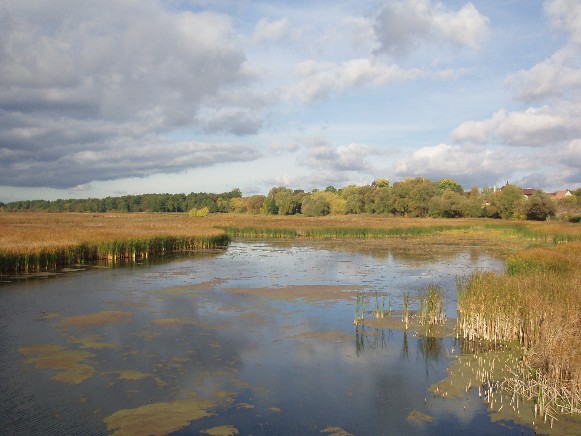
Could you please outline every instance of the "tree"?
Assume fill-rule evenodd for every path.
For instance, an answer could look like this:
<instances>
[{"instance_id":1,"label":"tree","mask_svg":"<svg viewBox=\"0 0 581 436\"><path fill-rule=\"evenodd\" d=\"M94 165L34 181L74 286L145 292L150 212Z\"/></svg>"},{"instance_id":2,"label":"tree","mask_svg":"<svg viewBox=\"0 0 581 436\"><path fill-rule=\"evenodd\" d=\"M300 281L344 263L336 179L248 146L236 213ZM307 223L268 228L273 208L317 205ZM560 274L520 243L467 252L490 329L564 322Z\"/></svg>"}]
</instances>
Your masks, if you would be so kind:
<instances>
[{"instance_id":1,"label":"tree","mask_svg":"<svg viewBox=\"0 0 581 436\"><path fill-rule=\"evenodd\" d=\"M330 214L330 204L323 192L314 194L308 195L303 199L301 213L306 216L322 216Z\"/></svg>"},{"instance_id":2,"label":"tree","mask_svg":"<svg viewBox=\"0 0 581 436\"><path fill-rule=\"evenodd\" d=\"M252 195L254 196L247 197L246 200L246 207L248 212L253 214L257 214L261 212L261 209L265 202L266 198L264 195Z\"/></svg>"},{"instance_id":3,"label":"tree","mask_svg":"<svg viewBox=\"0 0 581 436\"><path fill-rule=\"evenodd\" d=\"M447 218L458 218L464 216L464 214L466 199L462 195L455 191L451 190L446 190L439 199L440 209L440 216Z\"/></svg>"},{"instance_id":4,"label":"tree","mask_svg":"<svg viewBox=\"0 0 581 436\"><path fill-rule=\"evenodd\" d=\"M380 178L373 181L371 186L377 188L388 188L389 186L389 180L385 178Z\"/></svg>"},{"instance_id":5,"label":"tree","mask_svg":"<svg viewBox=\"0 0 581 436\"><path fill-rule=\"evenodd\" d=\"M455 181L449 178L442 178L438 183L438 187L442 193L449 190L458 193L463 193L463 189L462 186Z\"/></svg>"},{"instance_id":6,"label":"tree","mask_svg":"<svg viewBox=\"0 0 581 436\"><path fill-rule=\"evenodd\" d=\"M302 191L293 192L290 188L278 187L276 188L272 188L268 194L267 199L269 203L267 206L271 211L277 210L275 214L282 215L293 215L301 212L301 206L298 199ZM270 202L270 201L274 201L274 208Z\"/></svg>"},{"instance_id":7,"label":"tree","mask_svg":"<svg viewBox=\"0 0 581 436\"><path fill-rule=\"evenodd\" d=\"M492 195L491 202L498 212L498 215L503 219L518 219L519 215L522 211L521 207L524 200L524 196L520 187L513 185L505 185L501 190L497 191Z\"/></svg>"},{"instance_id":8,"label":"tree","mask_svg":"<svg viewBox=\"0 0 581 436\"><path fill-rule=\"evenodd\" d=\"M551 199L550 196L541 191L537 191L529 198L523 202L522 209L524 214L528 220L544 221L544 220L555 215L556 209L555 205Z\"/></svg>"},{"instance_id":9,"label":"tree","mask_svg":"<svg viewBox=\"0 0 581 436\"><path fill-rule=\"evenodd\" d=\"M374 206L373 212L380 214L388 214L392 212L394 205L394 197L392 193L392 189L388 187L381 188L375 189L373 202Z\"/></svg>"},{"instance_id":10,"label":"tree","mask_svg":"<svg viewBox=\"0 0 581 436\"><path fill-rule=\"evenodd\" d=\"M426 179L416 179L415 185L409 193L408 198L409 215L417 217L423 217L427 216L431 199L439 194L438 186L436 182L432 182Z\"/></svg>"}]
</instances>

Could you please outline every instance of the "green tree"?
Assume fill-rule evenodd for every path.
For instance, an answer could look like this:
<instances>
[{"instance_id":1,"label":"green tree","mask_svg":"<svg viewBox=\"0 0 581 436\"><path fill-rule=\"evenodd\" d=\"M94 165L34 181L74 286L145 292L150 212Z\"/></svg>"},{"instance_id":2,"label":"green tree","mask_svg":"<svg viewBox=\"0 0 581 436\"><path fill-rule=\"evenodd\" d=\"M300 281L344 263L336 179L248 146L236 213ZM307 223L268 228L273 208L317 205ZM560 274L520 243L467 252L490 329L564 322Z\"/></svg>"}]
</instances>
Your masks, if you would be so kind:
<instances>
[{"instance_id":1,"label":"green tree","mask_svg":"<svg viewBox=\"0 0 581 436\"><path fill-rule=\"evenodd\" d=\"M522 209L524 214L528 220L544 221L544 220L555 215L556 209L555 205L551 199L550 196L541 191L536 191L532 196L523 202Z\"/></svg>"},{"instance_id":2,"label":"green tree","mask_svg":"<svg viewBox=\"0 0 581 436\"><path fill-rule=\"evenodd\" d=\"M379 214L387 214L392 213L394 206L394 197L391 189L388 185L380 188L376 188L374 192L374 196L373 205L374 205L373 212Z\"/></svg>"},{"instance_id":3,"label":"green tree","mask_svg":"<svg viewBox=\"0 0 581 436\"><path fill-rule=\"evenodd\" d=\"M442 178L438 183L438 187L442 193L449 190L458 193L463 193L463 189L462 186L455 181L449 178Z\"/></svg>"},{"instance_id":4,"label":"green tree","mask_svg":"<svg viewBox=\"0 0 581 436\"><path fill-rule=\"evenodd\" d=\"M325 193L316 193L305 196L302 203L301 213L306 216L321 216L328 215L331 209L330 204L325 195Z\"/></svg>"},{"instance_id":5,"label":"green tree","mask_svg":"<svg viewBox=\"0 0 581 436\"><path fill-rule=\"evenodd\" d=\"M513 185L506 185L502 188L494 193L491 199L491 205L496 208L501 219L518 219L522 210L521 208L524 200L524 196L520 187Z\"/></svg>"},{"instance_id":6,"label":"green tree","mask_svg":"<svg viewBox=\"0 0 581 436\"><path fill-rule=\"evenodd\" d=\"M428 215L429 208L431 199L439 195L440 191L439 191L437 182L432 182L426 179L418 180L417 181L408 196L408 201L409 215L417 217L424 217Z\"/></svg>"},{"instance_id":7,"label":"green tree","mask_svg":"<svg viewBox=\"0 0 581 436\"><path fill-rule=\"evenodd\" d=\"M380 178L373 181L371 186L377 188L389 188L389 180L385 178Z\"/></svg>"},{"instance_id":8,"label":"green tree","mask_svg":"<svg viewBox=\"0 0 581 436\"><path fill-rule=\"evenodd\" d=\"M455 191L451 190L446 190L439 199L440 207L440 216L447 218L458 218L464 216L464 211L466 208L465 204L466 200L464 196Z\"/></svg>"}]
</instances>

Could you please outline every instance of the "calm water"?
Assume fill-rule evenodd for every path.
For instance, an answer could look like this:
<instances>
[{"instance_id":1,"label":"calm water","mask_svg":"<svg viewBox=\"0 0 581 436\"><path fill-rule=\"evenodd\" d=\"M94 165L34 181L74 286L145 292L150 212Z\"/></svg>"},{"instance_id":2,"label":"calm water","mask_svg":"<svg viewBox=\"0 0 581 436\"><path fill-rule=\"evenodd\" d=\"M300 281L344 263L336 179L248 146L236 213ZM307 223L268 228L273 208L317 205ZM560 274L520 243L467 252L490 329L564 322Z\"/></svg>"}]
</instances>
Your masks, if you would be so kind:
<instances>
[{"instance_id":1,"label":"calm water","mask_svg":"<svg viewBox=\"0 0 581 436\"><path fill-rule=\"evenodd\" d=\"M341 430L356 435L417 434L530 434L530 430L508 423L491 423L484 404L473 393L463 400L443 400L432 397L427 388L445 376L454 339L424 339L411 332L354 327L355 300L310 294L294 299L292 294L315 286L353 296L361 288L371 297L377 292L395 309L400 309L405 291L413 295L432 282L445 290L447 316L456 316L455 277L480 269L503 269L500 261L481 253L459 251L440 256L414 256L382 250L362 253L319 244L235 242L225 251L154 264L117 268L97 268L0 286L0 433L5 434L107 434L106 418L121 410L191 399L210 400L209 416L190 420L175 434L193 434L222 425L234 426L243 435L275 435L336 434ZM152 433L170 412L162 408L152 412Z\"/></svg>"}]
</instances>

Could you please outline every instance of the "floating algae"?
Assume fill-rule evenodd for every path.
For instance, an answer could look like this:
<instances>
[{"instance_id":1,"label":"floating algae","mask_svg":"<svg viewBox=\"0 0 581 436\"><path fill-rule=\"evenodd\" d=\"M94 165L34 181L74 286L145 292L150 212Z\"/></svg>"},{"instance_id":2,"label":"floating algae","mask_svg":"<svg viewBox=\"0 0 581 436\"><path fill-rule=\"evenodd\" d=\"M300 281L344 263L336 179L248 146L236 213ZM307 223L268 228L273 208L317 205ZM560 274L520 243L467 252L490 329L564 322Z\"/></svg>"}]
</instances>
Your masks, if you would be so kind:
<instances>
[{"instance_id":1,"label":"floating algae","mask_svg":"<svg viewBox=\"0 0 581 436\"><path fill-rule=\"evenodd\" d=\"M290 339L302 339L313 340L311 339L321 340L327 342L338 342L342 343L351 340L351 336L343 332L337 331L326 331L322 332L304 332L297 335L291 336Z\"/></svg>"},{"instance_id":2,"label":"floating algae","mask_svg":"<svg viewBox=\"0 0 581 436\"><path fill-rule=\"evenodd\" d=\"M65 318L60 322L61 326L82 328L100 325L126 323L132 321L133 314L129 312L114 310L109 311L103 311L92 314L73 316Z\"/></svg>"},{"instance_id":3,"label":"floating algae","mask_svg":"<svg viewBox=\"0 0 581 436\"><path fill-rule=\"evenodd\" d=\"M221 279L215 279L213 280L204 282L196 284L180 285L164 288L163 291L171 294L180 295L191 295L193 296L202 294L198 291L207 291L211 290L218 285L225 281Z\"/></svg>"},{"instance_id":4,"label":"floating algae","mask_svg":"<svg viewBox=\"0 0 581 436\"><path fill-rule=\"evenodd\" d=\"M215 401L194 399L188 399L186 400L178 400L170 402L161 402L146 405L132 409L124 409L118 411L104 419L107 429L114 435L130 435L134 436L145 435L163 435L180 430L188 425L191 421L216 415L209 411L216 405Z\"/></svg>"},{"instance_id":5,"label":"floating algae","mask_svg":"<svg viewBox=\"0 0 581 436\"><path fill-rule=\"evenodd\" d=\"M123 380L141 380L145 378L152 377L152 375L135 370L123 370L117 372L118 376L118 379Z\"/></svg>"},{"instance_id":6,"label":"floating algae","mask_svg":"<svg viewBox=\"0 0 581 436\"><path fill-rule=\"evenodd\" d=\"M407 420L411 422L430 422L434 419L430 416L422 413L416 410L412 410L407 417Z\"/></svg>"},{"instance_id":7,"label":"floating algae","mask_svg":"<svg viewBox=\"0 0 581 436\"><path fill-rule=\"evenodd\" d=\"M18 352L26 356L37 356L26 359L25 363L33 365L37 368L41 368L59 370L63 370L52 377L53 380L63 382L76 384L80 383L93 376L95 372L95 368L87 364L86 360L96 356L94 354L84 351L67 349L63 346L47 344L38 344L19 348Z\"/></svg>"},{"instance_id":8,"label":"floating algae","mask_svg":"<svg viewBox=\"0 0 581 436\"><path fill-rule=\"evenodd\" d=\"M108 343L101 342L102 337L99 335L92 335L88 336L79 338L72 336L68 337L68 342L81 345L81 348L100 349L108 349L115 348L115 345Z\"/></svg>"},{"instance_id":9,"label":"floating algae","mask_svg":"<svg viewBox=\"0 0 581 436\"><path fill-rule=\"evenodd\" d=\"M350 300L354 298L353 293L348 291L354 291L362 289L362 286L350 285L314 285L308 286L294 285L277 288L226 288L225 291L235 294L242 294L288 301L295 301L299 299L303 299L308 301L331 300Z\"/></svg>"},{"instance_id":10,"label":"floating algae","mask_svg":"<svg viewBox=\"0 0 581 436\"><path fill-rule=\"evenodd\" d=\"M201 434L207 434L213 436L234 436L239 434L239 430L235 427L231 425L223 425L215 427L209 429L201 430Z\"/></svg>"},{"instance_id":11,"label":"floating algae","mask_svg":"<svg viewBox=\"0 0 581 436\"><path fill-rule=\"evenodd\" d=\"M320 433L327 433L331 435L329 436L353 436L353 435L340 427L328 427L320 431Z\"/></svg>"},{"instance_id":12,"label":"floating algae","mask_svg":"<svg viewBox=\"0 0 581 436\"><path fill-rule=\"evenodd\" d=\"M191 325L195 325L197 324L195 320L187 318L163 318L161 319L157 319L153 321L153 323L159 326L176 326Z\"/></svg>"}]
</instances>

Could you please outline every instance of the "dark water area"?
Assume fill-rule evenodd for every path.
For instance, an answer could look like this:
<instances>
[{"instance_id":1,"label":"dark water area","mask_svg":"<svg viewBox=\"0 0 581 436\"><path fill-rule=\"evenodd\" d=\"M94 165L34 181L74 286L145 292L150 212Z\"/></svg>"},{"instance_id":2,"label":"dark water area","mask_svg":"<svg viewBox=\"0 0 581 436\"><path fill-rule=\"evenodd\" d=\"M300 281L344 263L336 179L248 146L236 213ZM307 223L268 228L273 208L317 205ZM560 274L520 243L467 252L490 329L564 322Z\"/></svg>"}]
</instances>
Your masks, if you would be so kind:
<instances>
[{"instance_id":1,"label":"dark water area","mask_svg":"<svg viewBox=\"0 0 581 436\"><path fill-rule=\"evenodd\" d=\"M532 434L531 430L509 422L492 422L486 406L472 390L463 399L443 399L432 395L428 387L444 378L456 347L454 338L426 338L411 330L367 328L353 325L356 292L364 292L372 305L374 296L380 295L394 311L401 309L404 292L414 296L429 284L439 285L446 295L446 314L456 317L456 278L478 269L503 270L502 262L486 254L462 250L427 258L382 250L373 253L306 244L237 241L226 250L150 264L113 268L90 268L46 278L1 284L0 292L0 433L14 435L74 435L123 434L227 434L235 429L242 435L288 435L343 434L366 435L400 434L495 435Z\"/></svg>"}]
</instances>

